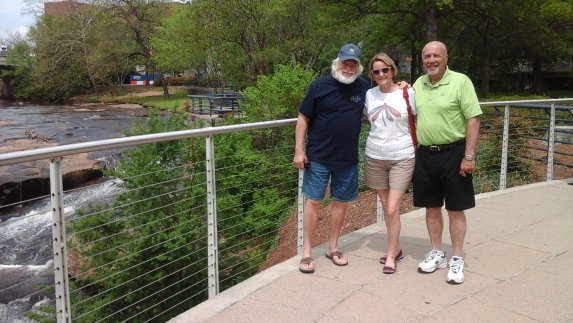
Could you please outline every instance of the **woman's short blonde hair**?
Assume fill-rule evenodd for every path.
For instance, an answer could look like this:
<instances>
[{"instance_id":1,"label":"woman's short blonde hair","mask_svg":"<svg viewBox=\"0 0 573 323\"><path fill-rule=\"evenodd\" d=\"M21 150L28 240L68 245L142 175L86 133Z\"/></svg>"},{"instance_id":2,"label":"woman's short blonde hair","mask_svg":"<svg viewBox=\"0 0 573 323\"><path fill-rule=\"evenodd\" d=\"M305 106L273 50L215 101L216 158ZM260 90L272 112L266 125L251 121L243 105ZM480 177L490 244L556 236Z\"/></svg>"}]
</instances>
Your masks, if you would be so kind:
<instances>
[{"instance_id":1,"label":"woman's short blonde hair","mask_svg":"<svg viewBox=\"0 0 573 323\"><path fill-rule=\"evenodd\" d=\"M395 63L391 57L388 54L384 53L378 53L371 59L368 68L368 76L372 79L374 79L373 76L372 72L373 68L373 64L378 61L382 62L389 66L393 74L391 75L395 76L399 73L398 69Z\"/></svg>"}]
</instances>

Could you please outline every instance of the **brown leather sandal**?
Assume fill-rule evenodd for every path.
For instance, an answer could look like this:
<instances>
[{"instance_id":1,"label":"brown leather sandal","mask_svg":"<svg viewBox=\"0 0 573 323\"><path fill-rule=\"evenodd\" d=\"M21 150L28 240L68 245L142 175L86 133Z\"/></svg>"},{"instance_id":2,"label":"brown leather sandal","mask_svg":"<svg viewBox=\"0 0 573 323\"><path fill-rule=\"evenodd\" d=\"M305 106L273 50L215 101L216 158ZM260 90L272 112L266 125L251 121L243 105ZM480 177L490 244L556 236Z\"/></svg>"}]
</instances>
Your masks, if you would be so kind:
<instances>
[{"instance_id":1,"label":"brown leather sandal","mask_svg":"<svg viewBox=\"0 0 573 323\"><path fill-rule=\"evenodd\" d=\"M393 274L397 271L397 267L395 264L393 267L386 265L384 265L383 268L383 273L386 274Z\"/></svg>"},{"instance_id":2,"label":"brown leather sandal","mask_svg":"<svg viewBox=\"0 0 573 323\"><path fill-rule=\"evenodd\" d=\"M399 253L396 255L395 260L397 262L405 257L404 256L404 255L401 249L400 249ZM379 260L379 261L381 264L385 264L387 259L387 255L383 255Z\"/></svg>"},{"instance_id":3,"label":"brown leather sandal","mask_svg":"<svg viewBox=\"0 0 573 323\"><path fill-rule=\"evenodd\" d=\"M340 266L346 266L348 263L347 259L345 262L342 260L344 256L342 252L338 251L335 251L330 254L326 253L325 252L325 256L326 258L331 260L335 265ZM338 260L335 260L334 256L338 258Z\"/></svg>"},{"instance_id":4,"label":"brown leather sandal","mask_svg":"<svg viewBox=\"0 0 573 323\"><path fill-rule=\"evenodd\" d=\"M309 268L304 265L309 265L313 264L313 259L310 257L305 257L300 261L299 270L303 273L314 273L315 269L314 270L314 266L312 266Z\"/></svg>"}]
</instances>

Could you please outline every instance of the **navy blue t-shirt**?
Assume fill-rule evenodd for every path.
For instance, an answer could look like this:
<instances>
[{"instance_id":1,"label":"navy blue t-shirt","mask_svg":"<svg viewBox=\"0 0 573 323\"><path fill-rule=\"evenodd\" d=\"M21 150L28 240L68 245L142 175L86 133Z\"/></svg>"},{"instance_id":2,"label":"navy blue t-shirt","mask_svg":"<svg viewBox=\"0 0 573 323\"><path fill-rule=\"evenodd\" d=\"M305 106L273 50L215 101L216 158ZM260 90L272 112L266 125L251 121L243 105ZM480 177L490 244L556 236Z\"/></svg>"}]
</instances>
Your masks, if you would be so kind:
<instances>
[{"instance_id":1,"label":"navy blue t-shirt","mask_svg":"<svg viewBox=\"0 0 573 323\"><path fill-rule=\"evenodd\" d=\"M358 163L358 145L362 116L365 103L365 95L371 84L361 76L351 84L345 84L336 80L331 74L320 78L312 82L298 111L309 119L307 134L306 154L308 159L331 167L349 167Z\"/></svg>"}]
</instances>

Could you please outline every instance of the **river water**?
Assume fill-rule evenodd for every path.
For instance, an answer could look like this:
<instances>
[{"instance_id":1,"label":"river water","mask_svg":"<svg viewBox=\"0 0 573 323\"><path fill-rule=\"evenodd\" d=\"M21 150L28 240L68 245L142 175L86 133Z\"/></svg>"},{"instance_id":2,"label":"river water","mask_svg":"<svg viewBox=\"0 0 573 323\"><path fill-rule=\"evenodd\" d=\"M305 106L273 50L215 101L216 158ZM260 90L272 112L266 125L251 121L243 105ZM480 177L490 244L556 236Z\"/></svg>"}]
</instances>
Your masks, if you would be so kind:
<instances>
[{"instance_id":1,"label":"river water","mask_svg":"<svg viewBox=\"0 0 573 323\"><path fill-rule=\"evenodd\" d=\"M115 105L97 104L91 104L40 106L22 104L16 105L0 106L0 125L1 129L0 140L2 144L0 153L16 150L30 149L26 147L20 147L23 139L33 140L38 144L66 144L98 140L121 137L124 130L132 126L135 120L148 116L150 109L132 104L119 104Z\"/></svg>"},{"instance_id":2,"label":"river water","mask_svg":"<svg viewBox=\"0 0 573 323\"><path fill-rule=\"evenodd\" d=\"M48 285L53 283L51 215L49 197L44 197L31 200L18 206L4 209L0 205L0 214L4 220L0 224L0 322L29 322L23 315L31 308L46 301L44 299L31 297L38 285ZM136 122L145 120L151 110L137 105L113 105L95 104L39 106L35 105L18 104L2 101L0 105L0 153L33 149L40 147L91 141L122 137L124 130L132 127ZM122 192L117 180L110 180L66 193L64 199L66 217L74 216L76 210L73 205L84 205L108 199ZM0 182L22 175L13 168L0 167ZM106 158L101 155L113 153L108 151L90 157L97 158ZM26 166L20 166L21 174L26 174Z\"/></svg>"}]
</instances>

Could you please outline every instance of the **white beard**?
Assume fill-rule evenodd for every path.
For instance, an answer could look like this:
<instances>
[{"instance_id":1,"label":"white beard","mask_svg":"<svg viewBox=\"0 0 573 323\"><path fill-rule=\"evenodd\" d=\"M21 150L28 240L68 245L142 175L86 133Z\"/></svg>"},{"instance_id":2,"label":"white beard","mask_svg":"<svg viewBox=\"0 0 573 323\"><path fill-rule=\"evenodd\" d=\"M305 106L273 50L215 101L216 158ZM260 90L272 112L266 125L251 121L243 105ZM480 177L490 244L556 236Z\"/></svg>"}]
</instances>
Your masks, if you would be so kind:
<instances>
[{"instance_id":1,"label":"white beard","mask_svg":"<svg viewBox=\"0 0 573 323\"><path fill-rule=\"evenodd\" d=\"M336 70L335 70L333 74L334 78L338 80L340 82L344 84L350 84L354 82L357 79L358 75L356 74L351 75L353 76L345 76L342 71Z\"/></svg>"},{"instance_id":2,"label":"white beard","mask_svg":"<svg viewBox=\"0 0 573 323\"><path fill-rule=\"evenodd\" d=\"M439 72L439 68L435 67L430 68L426 69L427 73L428 74L434 76L434 75L438 75L440 71Z\"/></svg>"}]
</instances>

